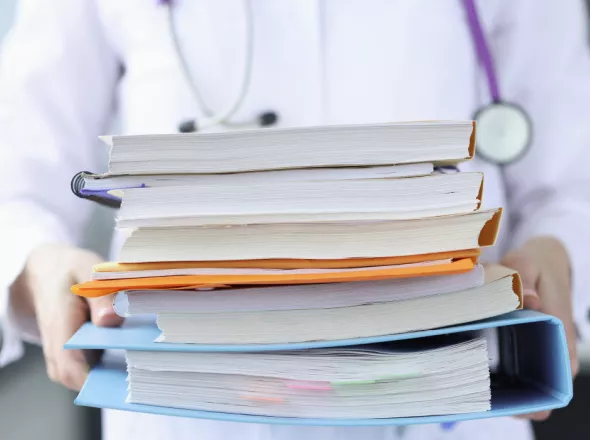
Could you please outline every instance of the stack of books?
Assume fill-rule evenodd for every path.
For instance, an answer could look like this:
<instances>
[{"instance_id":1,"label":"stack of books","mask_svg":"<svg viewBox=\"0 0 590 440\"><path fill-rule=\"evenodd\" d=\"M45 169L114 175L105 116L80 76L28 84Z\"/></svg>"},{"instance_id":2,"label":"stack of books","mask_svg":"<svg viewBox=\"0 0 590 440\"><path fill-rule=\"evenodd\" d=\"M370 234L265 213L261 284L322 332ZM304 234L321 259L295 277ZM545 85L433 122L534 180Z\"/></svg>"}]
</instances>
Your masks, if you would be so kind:
<instances>
[{"instance_id":1,"label":"stack of books","mask_svg":"<svg viewBox=\"0 0 590 440\"><path fill-rule=\"evenodd\" d=\"M82 405L194 417L274 423L353 424L404 424L521 413L565 406L571 397L571 378L563 329L558 319L523 310L519 274L502 267L479 265L480 248L495 244L502 209L482 210L483 174L458 172L456 165L474 156L475 126L472 120L259 130L211 134L115 136L102 138L111 146L108 174L81 173L73 186L79 196L121 206L116 226L128 232L117 261L95 265L92 280L71 288L76 295L93 297L115 293L115 308L120 315L148 317L138 322L131 318L120 330L83 325L66 348L126 349L126 369L106 363L94 369L76 402Z\"/></svg>"}]
</instances>

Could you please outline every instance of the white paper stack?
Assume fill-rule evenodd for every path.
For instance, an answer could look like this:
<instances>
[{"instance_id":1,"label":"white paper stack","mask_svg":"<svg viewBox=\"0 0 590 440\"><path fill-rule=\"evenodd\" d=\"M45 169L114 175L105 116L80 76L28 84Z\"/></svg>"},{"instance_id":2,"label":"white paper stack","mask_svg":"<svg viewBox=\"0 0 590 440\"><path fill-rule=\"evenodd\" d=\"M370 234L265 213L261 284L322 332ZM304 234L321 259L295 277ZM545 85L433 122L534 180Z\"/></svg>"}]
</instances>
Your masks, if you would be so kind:
<instances>
[{"instance_id":1,"label":"white paper stack","mask_svg":"<svg viewBox=\"0 0 590 440\"><path fill-rule=\"evenodd\" d=\"M476 339L450 345L439 342L439 348L417 349L415 345L399 343L393 348L387 345L261 353L217 353L127 352L129 379L129 401L134 403L222 412L274 416L313 418L383 418L485 411L490 409L490 378L485 338Z\"/></svg>"}]
</instances>

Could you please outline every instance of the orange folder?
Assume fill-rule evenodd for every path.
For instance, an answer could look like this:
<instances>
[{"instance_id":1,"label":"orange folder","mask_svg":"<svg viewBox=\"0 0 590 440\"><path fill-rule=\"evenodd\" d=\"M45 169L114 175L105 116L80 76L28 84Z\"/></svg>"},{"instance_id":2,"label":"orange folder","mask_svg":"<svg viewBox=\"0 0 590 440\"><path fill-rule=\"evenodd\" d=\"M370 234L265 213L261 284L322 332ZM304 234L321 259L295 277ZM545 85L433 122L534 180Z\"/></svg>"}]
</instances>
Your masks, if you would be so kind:
<instances>
[{"instance_id":1,"label":"orange folder","mask_svg":"<svg viewBox=\"0 0 590 440\"><path fill-rule=\"evenodd\" d=\"M240 275L192 275L104 280L92 281L75 285L71 289L74 294L85 297L98 297L124 290L191 289L200 288L215 288L240 285L309 284L344 282L427 276L459 274L472 270L477 260L477 255L469 258L459 258L449 263L424 266L398 267L374 267L374 269L357 272L347 272L339 271L337 267L333 272L306 274L289 274L289 272L277 274ZM434 260L441 260L440 254ZM398 259L396 264L400 264Z\"/></svg>"},{"instance_id":2,"label":"orange folder","mask_svg":"<svg viewBox=\"0 0 590 440\"><path fill-rule=\"evenodd\" d=\"M472 249L425 254L389 257L369 258L327 259L322 260L300 259L277 259L243 260L199 261L158 262L136 263L105 262L98 264L93 267L94 272L112 272L181 269L204 268L225 268L280 269L320 269L355 268L409 264L439 260L465 258L476 258L480 256L481 249Z\"/></svg>"}]
</instances>

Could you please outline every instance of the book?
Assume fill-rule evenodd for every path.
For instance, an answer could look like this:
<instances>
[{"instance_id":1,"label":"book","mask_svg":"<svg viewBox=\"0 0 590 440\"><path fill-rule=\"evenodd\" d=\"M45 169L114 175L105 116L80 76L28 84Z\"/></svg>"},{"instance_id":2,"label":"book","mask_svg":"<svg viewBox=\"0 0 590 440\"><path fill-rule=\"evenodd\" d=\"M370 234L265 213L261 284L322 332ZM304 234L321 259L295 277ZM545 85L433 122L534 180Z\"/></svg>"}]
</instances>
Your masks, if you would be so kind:
<instances>
[{"instance_id":1,"label":"book","mask_svg":"<svg viewBox=\"0 0 590 440\"><path fill-rule=\"evenodd\" d=\"M117 218L117 227L151 227L313 222L328 222L405 219L423 218L465 213L473 211L480 207L483 179L482 173L452 173L410 178L329 180L275 182L263 184L253 183L172 186L122 189L122 206Z\"/></svg>"},{"instance_id":2,"label":"book","mask_svg":"<svg viewBox=\"0 0 590 440\"><path fill-rule=\"evenodd\" d=\"M175 290L132 290L119 292L114 301L115 310L122 316L162 313L199 313L246 312L280 310L296 310L318 308L326 309L401 301L443 294L478 287L484 284L484 266L478 265L472 270L462 274L426 277L340 283L289 285L230 288L187 291Z\"/></svg>"},{"instance_id":3,"label":"book","mask_svg":"<svg viewBox=\"0 0 590 440\"><path fill-rule=\"evenodd\" d=\"M497 235L501 209L479 211L466 214L407 220L338 222L226 225L214 225L207 227L141 227L131 230L120 251L118 258L120 262L188 261L243 260L282 258L309 259L340 259L360 257L380 257L422 254L468 249L492 245Z\"/></svg>"},{"instance_id":4,"label":"book","mask_svg":"<svg viewBox=\"0 0 590 440\"><path fill-rule=\"evenodd\" d=\"M130 318L122 328L99 328L87 322L66 344L66 349L105 349L126 350L128 355L132 352L144 352L143 359L148 362L160 362L165 357L151 357L156 353L165 353L173 358L180 354L191 356L197 354L230 354L235 362L228 364L242 366L237 360L242 355L340 347L345 347L387 343L390 348L395 348L397 342L402 342L405 349L418 350L428 343L424 338L454 336L467 340L482 336L481 332L491 328L497 336L499 359L491 361L498 365L490 370L491 409L461 413L445 413L443 408L429 416L419 415L411 417L378 417L368 414L343 418L333 414L326 417L302 417L270 416L262 410L271 407L270 411L281 405L288 406L284 402L260 399L235 399L231 402L236 405L240 402L243 406L230 411L188 409L189 403L194 404L200 397L185 387L186 399L182 402L161 402L171 406L135 403L129 400L126 366L112 359L105 359L104 363L93 368L76 400L78 405L183 417L242 422L290 425L367 426L454 422L481 418L509 416L565 407L572 398L572 380L568 353L563 324L556 318L529 310L521 310L504 315L472 323L426 331L376 337L334 341L316 341L294 344L252 345L209 345L164 343L154 342L160 332L152 322ZM248 414L244 406L261 408L258 415ZM179 369L180 362L175 361L162 368ZM198 358L187 358L189 366L194 366ZM264 368L278 368L278 364L266 363ZM401 386L411 378L407 377L398 381ZM327 390L307 390L321 393ZM129 359L137 359L134 353Z\"/></svg>"},{"instance_id":5,"label":"book","mask_svg":"<svg viewBox=\"0 0 590 440\"><path fill-rule=\"evenodd\" d=\"M455 164L473 157L475 141L475 125L473 121L434 121L430 122L416 122L288 128L276 128L205 134L179 134L104 136L100 138L110 146L109 163L109 172L113 174L164 174L187 173L202 174L303 168L390 165L425 162L437 165Z\"/></svg>"},{"instance_id":6,"label":"book","mask_svg":"<svg viewBox=\"0 0 590 440\"><path fill-rule=\"evenodd\" d=\"M157 324L162 333L158 340L164 342L201 344L265 344L348 339L356 337L369 337L402 333L435 328L473 321L503 314L520 308L523 302L519 275L500 266L491 269L487 274L484 285L438 294L422 295L418 294L400 299L394 296L381 297L379 301L363 301L364 290L357 288L355 300L346 305L335 304L337 297L332 304L313 303L310 299L306 306L282 301L280 306L273 307L263 300L257 310L235 310L231 301L221 302L218 310L209 312L190 310L157 311ZM338 296L337 286L331 284L327 287ZM317 288L317 296L322 295L322 288Z\"/></svg>"}]
</instances>

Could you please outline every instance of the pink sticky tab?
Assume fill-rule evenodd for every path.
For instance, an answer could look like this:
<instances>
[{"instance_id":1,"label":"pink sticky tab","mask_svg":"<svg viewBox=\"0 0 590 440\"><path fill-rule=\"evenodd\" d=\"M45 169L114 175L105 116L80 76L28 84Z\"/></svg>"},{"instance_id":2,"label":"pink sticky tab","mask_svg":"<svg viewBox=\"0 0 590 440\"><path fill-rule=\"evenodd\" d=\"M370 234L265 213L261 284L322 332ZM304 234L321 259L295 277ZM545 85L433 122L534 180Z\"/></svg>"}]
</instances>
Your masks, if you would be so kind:
<instances>
[{"instance_id":1,"label":"pink sticky tab","mask_svg":"<svg viewBox=\"0 0 590 440\"><path fill-rule=\"evenodd\" d=\"M331 390L332 386L327 382L300 381L290 381L285 384L288 388L294 389L315 390Z\"/></svg>"}]
</instances>

